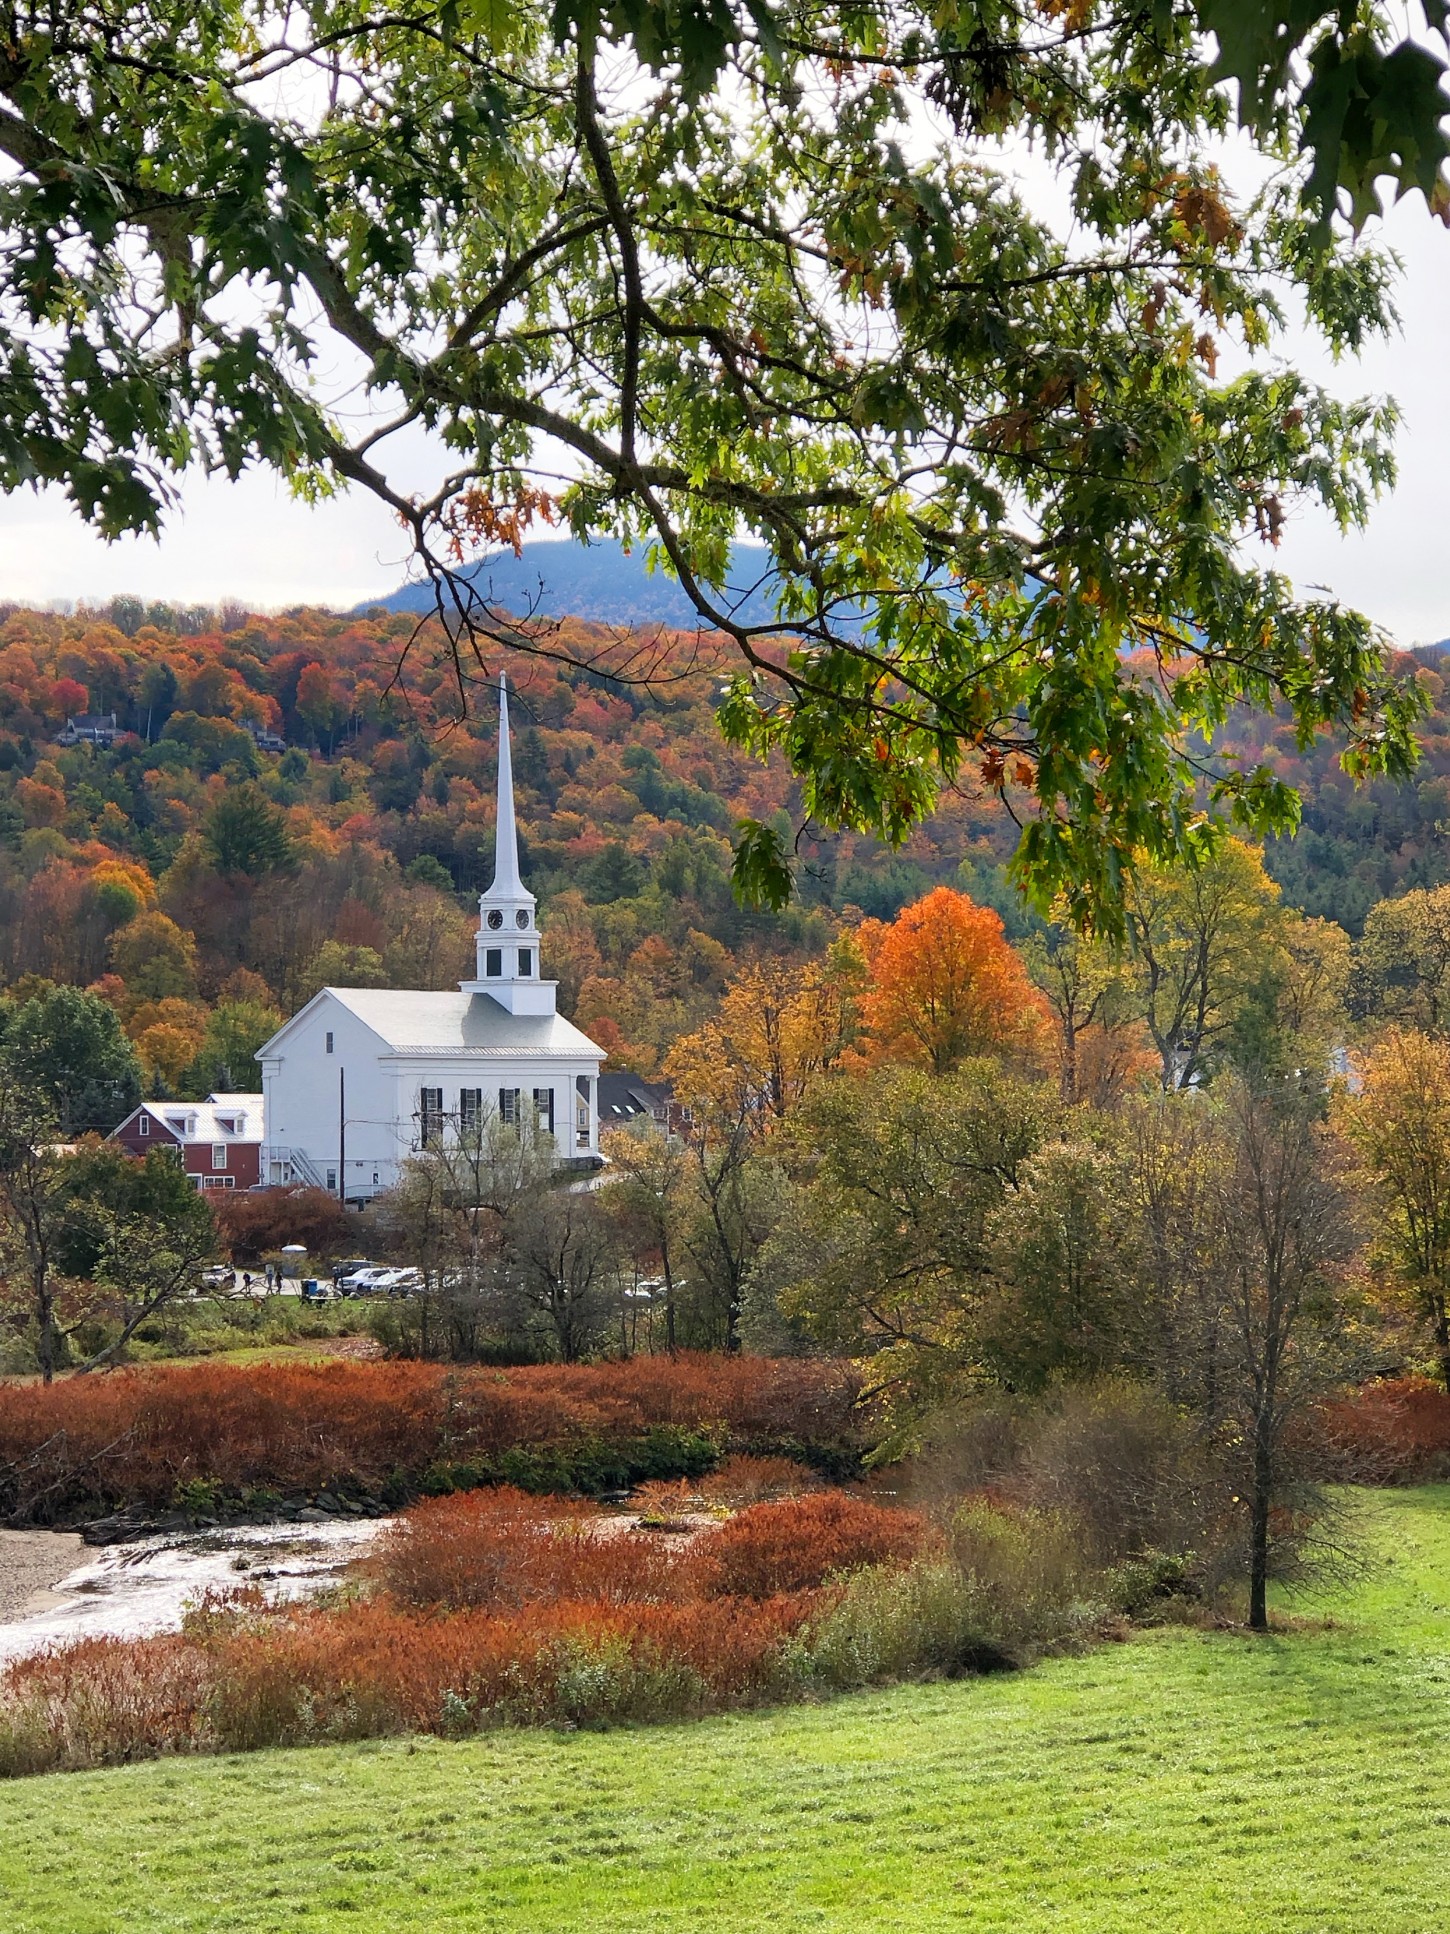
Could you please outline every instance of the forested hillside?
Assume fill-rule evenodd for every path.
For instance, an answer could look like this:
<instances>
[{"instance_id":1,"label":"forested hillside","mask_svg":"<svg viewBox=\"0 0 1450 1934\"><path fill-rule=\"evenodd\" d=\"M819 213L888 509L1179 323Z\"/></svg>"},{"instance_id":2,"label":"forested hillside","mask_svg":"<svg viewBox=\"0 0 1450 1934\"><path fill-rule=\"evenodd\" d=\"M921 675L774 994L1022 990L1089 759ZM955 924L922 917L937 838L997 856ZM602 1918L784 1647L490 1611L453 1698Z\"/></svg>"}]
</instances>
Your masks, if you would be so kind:
<instances>
[{"instance_id":1,"label":"forested hillside","mask_svg":"<svg viewBox=\"0 0 1450 1934\"><path fill-rule=\"evenodd\" d=\"M487 694L475 689L463 707L450 659L427 632L414 641L417 618L378 610L360 618L303 610L278 619L151 608L119 599L102 614L9 613L0 629L0 979L23 994L29 977L96 987L116 1005L150 1078L180 1092L254 1077L250 1051L274 1024L324 983L450 986L470 968L475 895L491 876L496 720ZM842 908L887 916L939 879L986 880L1013 832L987 804L955 798L902 856L850 839L808 846L801 902L783 917L742 910L730 891L731 833L739 816L799 818L788 775L725 747L710 716L717 682L683 642L666 678L648 690L519 652L500 654L516 688L514 761L526 871L542 905L562 1001L627 1061L650 1068L668 1042L715 1004L730 956L745 948L819 952ZM114 745L56 743L68 716L115 713ZM610 651L613 634L575 621L555 644L586 655ZM248 728L281 735L285 751L260 751Z\"/></svg>"},{"instance_id":2,"label":"forested hillside","mask_svg":"<svg viewBox=\"0 0 1450 1934\"><path fill-rule=\"evenodd\" d=\"M412 615L179 611L118 599L104 611L67 616L12 609L0 629L0 977L13 993L42 980L94 987L114 1004L153 1084L181 1093L253 1078L251 1051L277 1021L324 983L449 986L469 968L474 896L490 878L495 746L493 708L479 687L463 702L450 657ZM651 1070L671 1042L715 1007L732 957L744 950L819 953L841 915L888 918L935 883L954 882L1000 908L1012 933L1026 924L999 871L1016 831L989 796L955 795L900 854L851 838L804 842L801 899L785 916L743 911L730 892L730 834L744 814L796 831L800 804L786 772L724 746L710 713L719 684L693 642L648 641L649 687L518 651L499 654L517 688L515 765L526 870L541 899L563 1003L625 1062ZM1418 782L1353 791L1326 740L1301 756L1288 728L1238 729L1235 747L1270 758L1306 792L1305 832L1267 854L1288 901L1358 929L1374 899L1448 877L1442 828L1450 812L1450 722L1439 671L1421 670L1435 701ZM638 672L642 643L572 620L549 648ZM114 745L56 743L68 716L115 713ZM256 731L280 735L285 751L259 750Z\"/></svg>"},{"instance_id":3,"label":"forested hillside","mask_svg":"<svg viewBox=\"0 0 1450 1934\"><path fill-rule=\"evenodd\" d=\"M1297 837L1267 842L1266 865L1290 904L1337 921L1357 937L1374 902L1413 889L1437 886L1450 878L1450 704L1447 700L1447 669L1437 647L1401 659L1399 670L1416 670L1433 703L1419 730L1424 758L1412 781L1399 785L1375 778L1358 790L1338 765L1336 741L1321 736L1306 754L1297 750L1293 728L1283 719L1241 714L1225 737L1225 747L1241 760L1266 759L1302 793L1305 808Z\"/></svg>"}]
</instances>

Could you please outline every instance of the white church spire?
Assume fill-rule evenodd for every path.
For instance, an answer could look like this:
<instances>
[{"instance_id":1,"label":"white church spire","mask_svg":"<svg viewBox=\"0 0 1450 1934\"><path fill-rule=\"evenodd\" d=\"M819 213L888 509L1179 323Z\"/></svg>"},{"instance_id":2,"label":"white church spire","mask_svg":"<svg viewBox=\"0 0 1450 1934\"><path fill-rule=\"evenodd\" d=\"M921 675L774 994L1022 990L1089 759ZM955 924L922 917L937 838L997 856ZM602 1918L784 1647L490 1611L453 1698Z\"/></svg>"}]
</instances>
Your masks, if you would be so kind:
<instances>
[{"instance_id":1,"label":"white church spire","mask_svg":"<svg viewBox=\"0 0 1450 1934\"><path fill-rule=\"evenodd\" d=\"M555 1013L556 984L540 978L540 938L535 919L535 899L521 881L512 777L506 677L500 673L497 802L494 879L480 898L480 922L476 940L476 978L459 984L466 993L488 996L511 1013L535 1015Z\"/></svg>"},{"instance_id":2,"label":"white church spire","mask_svg":"<svg viewBox=\"0 0 1450 1934\"><path fill-rule=\"evenodd\" d=\"M495 850L495 870L490 895L520 896L523 890L520 876L511 762L511 748L506 679L501 671L499 679L499 729L497 775L497 800Z\"/></svg>"}]
</instances>

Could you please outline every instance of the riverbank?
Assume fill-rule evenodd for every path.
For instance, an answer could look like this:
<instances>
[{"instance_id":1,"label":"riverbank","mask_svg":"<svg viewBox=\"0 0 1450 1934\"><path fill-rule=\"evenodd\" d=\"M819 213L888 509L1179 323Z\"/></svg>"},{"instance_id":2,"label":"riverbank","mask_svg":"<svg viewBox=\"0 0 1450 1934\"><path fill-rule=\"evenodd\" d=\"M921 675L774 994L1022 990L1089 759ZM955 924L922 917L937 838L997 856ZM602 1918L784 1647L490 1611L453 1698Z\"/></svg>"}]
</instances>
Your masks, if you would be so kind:
<instances>
[{"instance_id":1,"label":"riverbank","mask_svg":"<svg viewBox=\"0 0 1450 1934\"><path fill-rule=\"evenodd\" d=\"M1444 1925L1445 1862L1450 1855L1450 1713L1443 1696L1450 1637L1450 1486L1352 1498L1371 1565L1348 1587L1292 1602L1297 1618L1268 1637L1176 1627L1046 1662L1029 1672L867 1692L816 1706L780 1708L640 1731L500 1731L455 1741L428 1737L141 1764L0 1785L0 1892L7 1934L221 1934L419 1934L449 1926L516 1934L980 1934L1049 1928L1070 1934L1423 1934Z\"/></svg>"},{"instance_id":2,"label":"riverbank","mask_svg":"<svg viewBox=\"0 0 1450 1934\"><path fill-rule=\"evenodd\" d=\"M0 1530L0 1621L11 1620L48 1594L82 1562L83 1542L78 1533L37 1530Z\"/></svg>"}]
</instances>

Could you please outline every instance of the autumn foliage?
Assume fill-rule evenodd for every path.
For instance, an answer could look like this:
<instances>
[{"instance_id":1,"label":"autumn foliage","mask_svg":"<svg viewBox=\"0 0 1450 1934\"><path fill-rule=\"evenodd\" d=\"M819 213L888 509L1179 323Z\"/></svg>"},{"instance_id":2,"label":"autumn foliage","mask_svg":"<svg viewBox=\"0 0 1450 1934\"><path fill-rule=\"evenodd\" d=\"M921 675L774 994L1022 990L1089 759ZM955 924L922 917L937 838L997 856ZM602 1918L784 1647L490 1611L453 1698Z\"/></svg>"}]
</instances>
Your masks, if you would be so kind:
<instances>
[{"instance_id":1,"label":"autumn foliage","mask_svg":"<svg viewBox=\"0 0 1450 1934\"><path fill-rule=\"evenodd\" d=\"M1450 1477L1450 1396L1441 1384L1418 1376L1375 1381L1352 1393L1322 1406L1313 1423L1314 1433L1330 1467L1347 1481L1388 1484L1414 1483Z\"/></svg>"},{"instance_id":2,"label":"autumn foliage","mask_svg":"<svg viewBox=\"0 0 1450 1934\"><path fill-rule=\"evenodd\" d=\"M652 1433L705 1433L718 1448L781 1445L846 1449L855 1444L857 1379L845 1365L804 1361L685 1354L584 1366L532 1366L505 1372L409 1362L183 1366L9 1387L0 1410L0 1512L43 1523L132 1502L164 1508L183 1484L202 1478L228 1491L415 1488L426 1480L462 1484L510 1474L510 1461L534 1455L540 1484L557 1468L568 1482L568 1453L591 1447L618 1456Z\"/></svg>"},{"instance_id":3,"label":"autumn foliage","mask_svg":"<svg viewBox=\"0 0 1450 1934\"><path fill-rule=\"evenodd\" d=\"M901 1562L917 1552L926 1534L923 1519L836 1490L754 1505L683 1543L668 1533L633 1527L575 1508L556 1506L541 1512L540 1500L503 1488L424 1502L406 1514L383 1536L375 1563L376 1574L393 1597L406 1604L507 1609L546 1599L589 1599L612 1604L733 1597L759 1599L817 1589L837 1573L867 1565Z\"/></svg>"},{"instance_id":4,"label":"autumn foliage","mask_svg":"<svg viewBox=\"0 0 1450 1934\"><path fill-rule=\"evenodd\" d=\"M13 1773L131 1758L167 1750L239 1749L405 1731L459 1732L494 1723L580 1722L683 1716L800 1691L809 1662L790 1648L829 1616L849 1574L916 1557L927 1539L923 1520L836 1492L752 1507L723 1525L702 1529L687 1543L508 1490L426 1502L390 1526L371 1565L379 1590L372 1598L335 1607L268 1608L257 1588L200 1606L177 1635L136 1641L91 1639L15 1664L0 1679L0 1771Z\"/></svg>"},{"instance_id":5,"label":"autumn foliage","mask_svg":"<svg viewBox=\"0 0 1450 1934\"><path fill-rule=\"evenodd\" d=\"M905 1060L942 1074L970 1055L1037 1046L1045 1027L1045 1009L1020 957L1006 940L1000 916L953 889L939 886L887 924L865 921L857 934L870 972L870 986L862 998L861 1011L873 1060Z\"/></svg>"}]
</instances>

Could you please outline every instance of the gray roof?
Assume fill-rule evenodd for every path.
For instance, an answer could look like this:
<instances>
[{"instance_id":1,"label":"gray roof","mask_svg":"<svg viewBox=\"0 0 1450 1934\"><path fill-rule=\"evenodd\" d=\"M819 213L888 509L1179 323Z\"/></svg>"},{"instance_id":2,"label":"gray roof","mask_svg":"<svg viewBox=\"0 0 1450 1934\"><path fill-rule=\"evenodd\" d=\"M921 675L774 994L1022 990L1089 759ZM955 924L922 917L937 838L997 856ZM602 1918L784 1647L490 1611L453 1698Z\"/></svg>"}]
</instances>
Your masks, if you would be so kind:
<instances>
[{"instance_id":1,"label":"gray roof","mask_svg":"<svg viewBox=\"0 0 1450 1934\"><path fill-rule=\"evenodd\" d=\"M348 1009L397 1053L509 1058L517 1056L557 1056L575 1059L603 1059L605 1051L560 1014L513 1015L486 994L375 989L328 988L323 991Z\"/></svg>"}]
</instances>

